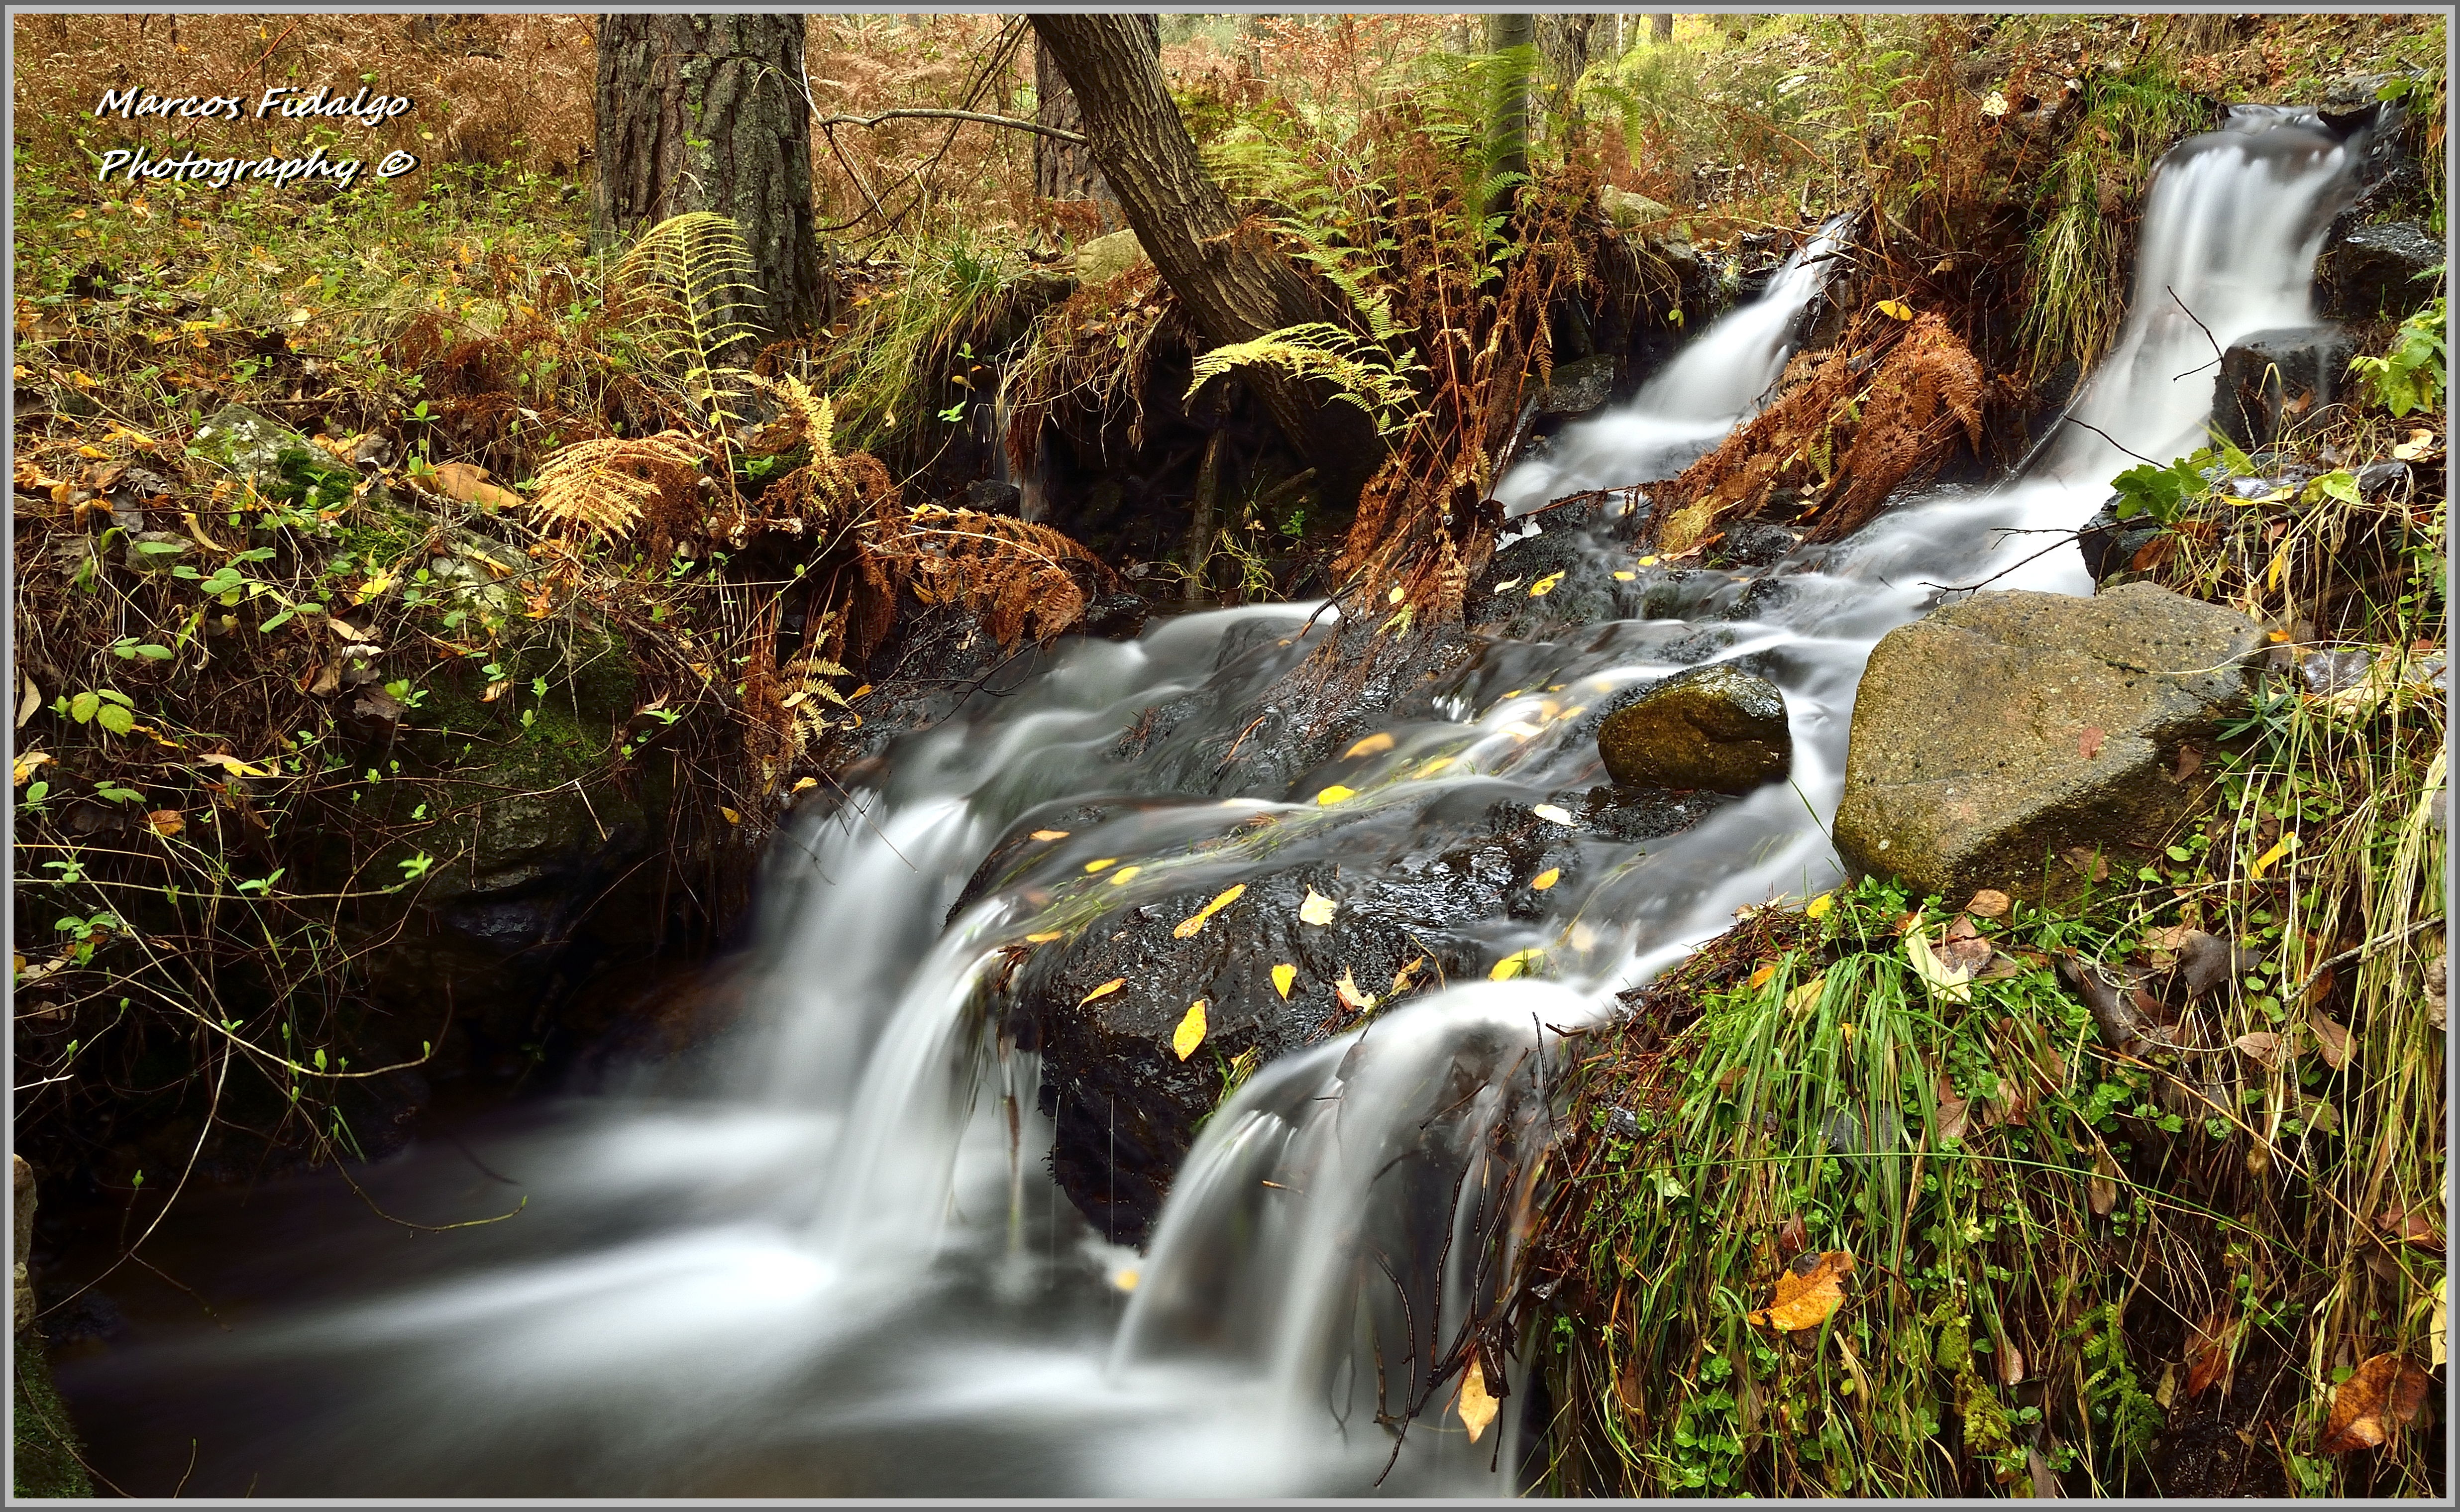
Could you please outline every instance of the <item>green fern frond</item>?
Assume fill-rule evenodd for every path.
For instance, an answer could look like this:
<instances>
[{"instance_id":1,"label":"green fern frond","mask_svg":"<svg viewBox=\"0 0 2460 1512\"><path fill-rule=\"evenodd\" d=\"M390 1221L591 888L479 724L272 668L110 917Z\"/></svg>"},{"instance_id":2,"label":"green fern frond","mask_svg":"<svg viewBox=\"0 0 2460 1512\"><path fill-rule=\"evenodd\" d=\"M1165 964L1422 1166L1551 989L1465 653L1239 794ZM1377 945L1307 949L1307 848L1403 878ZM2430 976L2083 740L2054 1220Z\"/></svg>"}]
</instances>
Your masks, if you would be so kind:
<instances>
[{"instance_id":1,"label":"green fern frond","mask_svg":"<svg viewBox=\"0 0 2460 1512\"><path fill-rule=\"evenodd\" d=\"M1329 323L1312 322L1279 330L1258 338L1213 349L1197 357L1186 397L1191 397L1213 378L1241 367L1257 365L1275 368L1299 378L1326 380L1338 390L1336 399L1357 406L1374 421L1381 435L1395 437L1427 415L1411 374L1427 371L1414 362L1414 352L1403 352L1397 366L1386 351L1361 342L1354 334Z\"/></svg>"},{"instance_id":2,"label":"green fern frond","mask_svg":"<svg viewBox=\"0 0 2460 1512\"><path fill-rule=\"evenodd\" d=\"M757 341L763 330L753 317L762 303L752 255L732 219L712 212L693 211L668 219L647 231L617 266L617 281L631 298L634 326L691 404L715 427L740 426L746 373L727 359Z\"/></svg>"}]
</instances>

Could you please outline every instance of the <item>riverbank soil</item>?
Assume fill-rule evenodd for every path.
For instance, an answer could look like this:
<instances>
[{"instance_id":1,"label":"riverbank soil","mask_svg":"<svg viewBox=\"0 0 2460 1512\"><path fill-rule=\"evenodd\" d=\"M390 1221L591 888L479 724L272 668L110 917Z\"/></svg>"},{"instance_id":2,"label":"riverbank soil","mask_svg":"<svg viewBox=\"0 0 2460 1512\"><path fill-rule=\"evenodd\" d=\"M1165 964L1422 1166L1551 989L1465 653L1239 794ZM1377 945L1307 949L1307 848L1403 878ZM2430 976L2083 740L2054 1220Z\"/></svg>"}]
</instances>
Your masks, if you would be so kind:
<instances>
[{"instance_id":1,"label":"riverbank soil","mask_svg":"<svg viewBox=\"0 0 2460 1512\"><path fill-rule=\"evenodd\" d=\"M1332 597L1346 615L1309 676L1414 687L1489 629L1571 609L1499 564L1497 479L1647 378L1833 221L1852 244L1759 415L1612 525L1618 551L1688 569L1839 540L1921 485L1999 477L2035 447L2119 327L2151 165L2239 102L2308 104L2391 145L2326 253L2330 364L2305 392L2239 358L2235 447L2136 478L2087 546L2105 584L2137 578L2239 610L2275 637L2279 666L2232 738L2204 754L2214 802L2048 914L1897 895L1884 878L1707 952L1738 977L1680 976L1593 1039L1518 1319L1548 1362L1545 1483L1593 1493L2170 1489L2229 1452L2234 1485L2356 1494L2439 1492L2440 1415L2406 1419L2412 1376L2441 1370L2441 1054L2425 1028L2443 831L2417 819L2441 775L2439 703L2415 690L2442 645L2442 285L2444 91L2439 16L1696 16L1574 56L1549 32L1525 141L1502 142L1495 101L1533 67L1446 16L1164 17L1161 61L1181 122L1266 248L1297 268L1325 319L1210 351L1152 258L1092 198L1037 195L1033 38L1014 16L815 16L806 32L817 320L735 340L724 288L748 229L705 214L594 244L589 16L16 16L11 646L16 1142L41 1191L28 1244L35 1332L17 1331L20 1490L43 1485L41 1334L101 1338L111 1282L185 1193L309 1169L347 1183L457 1110L581 1087L725 1035L743 994L704 972L742 940L764 850L798 809L833 802L889 741L1021 680L1064 635L1122 639L1186 608ZM1348 493L1294 452L1245 376L1300 373L1370 420L1389 461ZM2057 969L2066 956L2145 978L2190 1078L2130 1051ZM322 160L292 181L130 177L138 155ZM266 90L360 89L406 102L377 117L251 113ZM1946 1015L1906 940L1997 953ZM1837 1076L1742 1109L1723 1078L1783 1057ZM1783 1271L1856 1331L1756 1323ZM2251 952L2209 993L2176 986L2188 934ZM202 117L104 105L126 90L231 97ZM1742 1164L1678 1164L1659 1131L1689 1121ZM1920 1175L1859 1149L1888 1108ZM1803 1162L1782 1181L1736 1174L1776 1149Z\"/></svg>"}]
</instances>

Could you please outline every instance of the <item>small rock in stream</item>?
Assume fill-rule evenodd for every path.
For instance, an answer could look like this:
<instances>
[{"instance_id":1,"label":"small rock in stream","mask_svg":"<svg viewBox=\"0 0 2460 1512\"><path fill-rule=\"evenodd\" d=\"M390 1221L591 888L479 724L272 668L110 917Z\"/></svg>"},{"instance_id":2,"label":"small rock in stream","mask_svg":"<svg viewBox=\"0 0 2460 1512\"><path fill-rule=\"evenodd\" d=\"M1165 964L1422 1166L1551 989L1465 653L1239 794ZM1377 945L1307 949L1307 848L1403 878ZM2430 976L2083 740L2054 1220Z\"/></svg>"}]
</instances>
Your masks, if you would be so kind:
<instances>
[{"instance_id":1,"label":"small rock in stream","mask_svg":"<svg viewBox=\"0 0 2460 1512\"><path fill-rule=\"evenodd\" d=\"M1599 731L1599 751L1617 783L1741 794L1783 777L1791 767L1792 741L1783 694L1771 682L1722 663L1687 671L1667 679L1608 718Z\"/></svg>"}]
</instances>

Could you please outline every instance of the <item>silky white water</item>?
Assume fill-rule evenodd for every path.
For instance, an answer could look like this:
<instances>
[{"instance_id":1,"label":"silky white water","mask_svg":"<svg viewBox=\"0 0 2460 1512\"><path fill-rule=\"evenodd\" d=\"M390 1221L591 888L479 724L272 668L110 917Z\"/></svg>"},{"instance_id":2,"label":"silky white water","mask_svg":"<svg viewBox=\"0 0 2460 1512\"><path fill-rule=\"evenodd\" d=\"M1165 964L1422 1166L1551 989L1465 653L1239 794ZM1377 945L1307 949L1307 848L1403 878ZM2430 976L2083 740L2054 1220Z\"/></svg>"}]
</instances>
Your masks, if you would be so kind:
<instances>
[{"instance_id":1,"label":"silky white water","mask_svg":"<svg viewBox=\"0 0 2460 1512\"><path fill-rule=\"evenodd\" d=\"M1229 793L1171 779L1202 718L1128 761L1110 753L1143 712L1183 694L1260 686L1326 632L1310 605L1223 611L1166 621L1134 645L1077 644L1043 672L896 751L884 782L778 840L756 1012L710 1056L616 1095L515 1109L368 1171L368 1191L391 1211L431 1225L526 1208L491 1225L419 1235L374 1219L327 1175L195 1205L183 1227L181 1274L228 1324L150 1322L138 1340L61 1370L98 1464L136 1494L165 1494L194 1453L192 1496L1275 1496L1510 1494L1517 1488L1520 1394L1474 1446L1437 1393L1399 1451L1377 1422L1509 1262L1474 1242L1524 1197L1525 1155L1545 1138L1542 1074L1554 1036L1726 925L1738 906L1821 890L1839 876L1829 842L1856 684L1874 642L1957 586L2090 591L2071 541L2132 450L2165 459L2194 446L2212 394L2211 343L2308 319L2307 280L2351 150L2301 112L2240 110L2227 129L2181 145L2154 178L2128 326L2076 405L2074 425L2005 486L1904 501L1842 546L1797 554L1744 616L1745 579L1706 571L1645 581L1661 617L1588 628L1559 643L1493 646L1434 718L1397 726L1385 772L1450 754L1439 775L1366 790L1360 812L1429 813L1446 791L1536 797L1599 778L1595 749L1546 719L1547 687L1588 697L1706 661L1747 658L1786 692L1796 755L1791 779L1723 806L1689 831L1632 847L1606 844L1544 921L1495 925L1495 953L1543 944L1552 980L1472 984L1406 1002L1370 1025L1265 1066L1205 1127L1144 1254L1102 1242L1045 1176L1033 1056L998 1048L970 1010L976 974L1032 925L1018 898L993 893L950 925L945 915L988 847L1023 815L1073 799L1136 799L1072 844L1150 867L1121 901L1206 877L1190 847L1261 810L1283 815L1300 854L1364 843L1309 801L1317 783ZM1675 430L1714 441L1774 378L1820 275L1800 257L1762 301L1705 333L1626 413L1600 417L1501 492L1525 506L1567 490L1659 478Z\"/></svg>"}]
</instances>

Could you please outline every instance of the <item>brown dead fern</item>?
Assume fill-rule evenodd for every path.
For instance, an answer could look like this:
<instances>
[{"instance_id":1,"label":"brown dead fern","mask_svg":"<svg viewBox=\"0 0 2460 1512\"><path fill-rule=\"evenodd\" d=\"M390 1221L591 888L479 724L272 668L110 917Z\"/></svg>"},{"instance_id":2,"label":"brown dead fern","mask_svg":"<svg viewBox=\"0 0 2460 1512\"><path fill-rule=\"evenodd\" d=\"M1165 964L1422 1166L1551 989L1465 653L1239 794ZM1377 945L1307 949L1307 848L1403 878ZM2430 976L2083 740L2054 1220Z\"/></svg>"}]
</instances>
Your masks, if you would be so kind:
<instances>
[{"instance_id":1,"label":"brown dead fern","mask_svg":"<svg viewBox=\"0 0 2460 1512\"><path fill-rule=\"evenodd\" d=\"M864 553L863 574L876 595L905 587L921 604L957 604L974 613L1003 648L1012 647L1029 626L1037 642L1045 642L1081 623L1094 592L1114 586L1111 570L1080 543L1055 530L1007 516L925 504L906 511L884 510ZM874 638L866 625L861 639L870 644Z\"/></svg>"}]
</instances>

